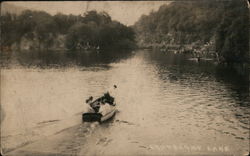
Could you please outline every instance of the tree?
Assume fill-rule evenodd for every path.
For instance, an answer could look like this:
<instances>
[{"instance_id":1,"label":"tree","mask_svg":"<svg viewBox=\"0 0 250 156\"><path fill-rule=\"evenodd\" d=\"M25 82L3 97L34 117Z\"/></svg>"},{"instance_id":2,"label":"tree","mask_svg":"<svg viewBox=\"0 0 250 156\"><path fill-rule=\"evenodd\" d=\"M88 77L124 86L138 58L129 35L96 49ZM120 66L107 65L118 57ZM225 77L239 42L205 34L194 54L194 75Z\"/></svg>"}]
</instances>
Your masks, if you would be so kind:
<instances>
[{"instance_id":1,"label":"tree","mask_svg":"<svg viewBox=\"0 0 250 156\"><path fill-rule=\"evenodd\" d=\"M98 13L95 11L90 11L86 13L85 13L84 17L81 18L81 22L78 22L75 24L70 28L66 38L66 44L68 49L73 49L82 48L86 49L91 48L95 48L100 47L98 48L105 49L111 47L113 48L122 46L124 48L133 47L127 45L127 47L124 45L134 43L134 38L135 34L132 28L130 28L116 21L112 21L110 16L106 13L104 12Z\"/></svg>"},{"instance_id":2,"label":"tree","mask_svg":"<svg viewBox=\"0 0 250 156\"><path fill-rule=\"evenodd\" d=\"M248 54L249 48L249 21L247 4L243 1L239 0L241 1L231 1L227 3L224 4L224 14L223 19L220 24L217 30L216 35L216 50L217 52L223 60L229 64L236 63L243 63L248 61L247 59L249 58Z\"/></svg>"},{"instance_id":3,"label":"tree","mask_svg":"<svg viewBox=\"0 0 250 156\"><path fill-rule=\"evenodd\" d=\"M82 21L83 23L94 22L98 25L103 25L111 22L111 17L105 12L97 13L97 11L93 10L94 11L90 11L85 13L83 18Z\"/></svg>"}]
</instances>

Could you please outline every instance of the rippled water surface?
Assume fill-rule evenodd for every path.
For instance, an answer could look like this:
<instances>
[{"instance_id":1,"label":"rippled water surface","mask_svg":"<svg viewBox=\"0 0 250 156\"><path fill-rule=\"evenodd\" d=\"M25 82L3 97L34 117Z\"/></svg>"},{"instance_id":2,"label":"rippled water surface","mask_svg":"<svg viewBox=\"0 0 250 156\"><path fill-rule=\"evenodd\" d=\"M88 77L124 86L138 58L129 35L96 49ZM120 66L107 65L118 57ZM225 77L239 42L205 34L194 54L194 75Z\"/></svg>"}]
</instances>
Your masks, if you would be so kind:
<instances>
[{"instance_id":1,"label":"rippled water surface","mask_svg":"<svg viewBox=\"0 0 250 156\"><path fill-rule=\"evenodd\" d=\"M8 154L20 150L25 151L26 155L34 153L49 153L83 155L114 155L123 154L130 155L147 154L151 155L162 154L193 155L197 154L224 155L230 154L243 155L249 152L249 89L248 83L243 76L239 76L231 70L217 67L211 62L204 60L198 63L186 56L179 54L167 54L156 51L138 50L128 56L117 59L112 59L112 55L95 59L89 59L89 63L80 62L80 66L71 66L63 68L50 68L14 67L1 70L1 101L3 113L1 132L1 139L2 147ZM118 113L111 121L100 125L96 123L81 123L81 114L85 108L84 100L91 95L99 96L115 83L118 87L116 95Z\"/></svg>"}]
</instances>

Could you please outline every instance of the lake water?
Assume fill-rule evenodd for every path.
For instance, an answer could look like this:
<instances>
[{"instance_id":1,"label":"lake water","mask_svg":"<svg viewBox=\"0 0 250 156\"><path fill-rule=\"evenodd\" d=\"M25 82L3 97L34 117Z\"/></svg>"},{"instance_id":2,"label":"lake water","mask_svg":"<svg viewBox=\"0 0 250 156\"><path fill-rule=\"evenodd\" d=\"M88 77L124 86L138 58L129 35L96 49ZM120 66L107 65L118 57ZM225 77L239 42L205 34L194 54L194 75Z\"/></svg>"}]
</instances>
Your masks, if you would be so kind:
<instances>
[{"instance_id":1,"label":"lake water","mask_svg":"<svg viewBox=\"0 0 250 156\"><path fill-rule=\"evenodd\" d=\"M151 50L138 50L127 54L117 52L117 55L97 53L76 54L69 60L70 56L49 54L39 59L35 56L30 56L12 60L12 66L1 70L1 122L1 144L3 151L10 155L20 154L21 150L25 156L35 154L48 155L52 153L77 155L149 155L164 154L187 155L200 155L204 154L213 155L246 155L249 151L249 83L245 76L239 75L231 69L218 67L208 60L202 60L198 62L186 55L180 54L165 53ZM81 114L85 108L84 100L92 95L96 97L102 94L114 84L118 86L115 98L117 102L117 114L112 120L100 125L96 123L82 123Z\"/></svg>"}]
</instances>

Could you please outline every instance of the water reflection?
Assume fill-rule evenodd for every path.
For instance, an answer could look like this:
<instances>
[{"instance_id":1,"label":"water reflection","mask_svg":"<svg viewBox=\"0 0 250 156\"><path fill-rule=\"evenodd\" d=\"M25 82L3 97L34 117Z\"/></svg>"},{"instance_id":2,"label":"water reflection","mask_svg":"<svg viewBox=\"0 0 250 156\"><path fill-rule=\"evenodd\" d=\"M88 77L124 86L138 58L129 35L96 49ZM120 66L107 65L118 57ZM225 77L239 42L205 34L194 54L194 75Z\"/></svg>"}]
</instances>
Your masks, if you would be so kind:
<instances>
[{"instance_id":1,"label":"water reflection","mask_svg":"<svg viewBox=\"0 0 250 156\"><path fill-rule=\"evenodd\" d=\"M248 120L250 116L249 109L250 105L249 92L249 82L248 77L250 72L247 70L240 74L234 69L229 67L215 65L212 61L200 61L202 62L193 61L188 58L192 57L188 55L169 53L163 53L158 51L154 51L156 52L143 54L150 64L154 63L156 65L159 78L164 82L168 81L172 83L181 85L185 87L190 87L202 93L209 93L211 97L205 102L208 104L214 102L210 101L214 98L218 98L219 102L217 108L221 109L224 108L230 109L233 113L236 119L237 119L248 128ZM225 98L234 99L233 101L229 100L230 101L224 102Z\"/></svg>"},{"instance_id":2,"label":"water reflection","mask_svg":"<svg viewBox=\"0 0 250 156\"><path fill-rule=\"evenodd\" d=\"M125 59L131 56L132 52L132 51L125 50L93 51L53 51L50 50L46 51L19 51L11 52L7 54L1 54L1 56L3 56L1 60L1 64L3 67L7 67L13 65L20 65L26 67L52 68L60 68L74 66L81 66L85 67L98 66L102 66L108 68L107 64L120 61L121 59Z\"/></svg>"}]
</instances>

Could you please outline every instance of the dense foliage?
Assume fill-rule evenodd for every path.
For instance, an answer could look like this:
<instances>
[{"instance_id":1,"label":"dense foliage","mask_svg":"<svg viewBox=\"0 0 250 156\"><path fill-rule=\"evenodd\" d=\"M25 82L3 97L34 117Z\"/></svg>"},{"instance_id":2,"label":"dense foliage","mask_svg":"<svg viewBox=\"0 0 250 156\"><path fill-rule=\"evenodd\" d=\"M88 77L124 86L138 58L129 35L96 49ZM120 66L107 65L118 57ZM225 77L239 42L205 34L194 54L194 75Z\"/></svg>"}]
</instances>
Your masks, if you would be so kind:
<instances>
[{"instance_id":1,"label":"dense foliage","mask_svg":"<svg viewBox=\"0 0 250 156\"><path fill-rule=\"evenodd\" d=\"M121 48L134 48L134 34L133 29L111 19L111 18L107 13L103 12L99 13L95 11L91 11L84 14L83 16L79 15L78 16L72 15L66 15L59 13L53 16L43 11L36 11L26 10L19 15L7 13L1 16L1 48L12 47L14 45L19 48L23 48L25 44L21 44L24 42L31 42L28 46L37 49L45 48L50 49L57 47L56 43L61 37L63 42L63 47L70 49L86 49L95 48L102 49L114 47Z\"/></svg>"},{"instance_id":2,"label":"dense foliage","mask_svg":"<svg viewBox=\"0 0 250 156\"><path fill-rule=\"evenodd\" d=\"M125 48L133 48L135 35L133 29L122 24L116 21L112 21L110 16L106 13L104 12L98 13L95 11L90 11L85 14L84 17L82 17L80 22L78 22L71 27L70 28L67 35L66 41L67 45L66 45L69 49L76 48L80 47L101 48L103 49L112 47L112 48L116 47Z\"/></svg>"},{"instance_id":3,"label":"dense foliage","mask_svg":"<svg viewBox=\"0 0 250 156\"><path fill-rule=\"evenodd\" d=\"M143 15L134 27L137 35L137 39L139 46L150 45L161 45L169 44L203 46L212 43L215 48L213 52L216 52L221 61L232 62L242 62L246 61L249 48L248 41L249 43L249 17L247 5L246 1L242 0L234 0L230 1L191 1L173 2L170 4L161 6L158 11L152 12L148 15Z\"/></svg>"},{"instance_id":4,"label":"dense foliage","mask_svg":"<svg viewBox=\"0 0 250 156\"><path fill-rule=\"evenodd\" d=\"M223 60L224 61L228 63L241 62L247 62L249 58L249 11L247 6L246 1L240 0L234 0L229 3L225 3L224 6L223 12L223 16L216 30L216 51L222 56Z\"/></svg>"}]
</instances>

